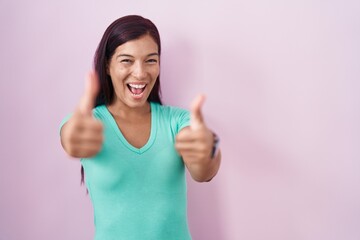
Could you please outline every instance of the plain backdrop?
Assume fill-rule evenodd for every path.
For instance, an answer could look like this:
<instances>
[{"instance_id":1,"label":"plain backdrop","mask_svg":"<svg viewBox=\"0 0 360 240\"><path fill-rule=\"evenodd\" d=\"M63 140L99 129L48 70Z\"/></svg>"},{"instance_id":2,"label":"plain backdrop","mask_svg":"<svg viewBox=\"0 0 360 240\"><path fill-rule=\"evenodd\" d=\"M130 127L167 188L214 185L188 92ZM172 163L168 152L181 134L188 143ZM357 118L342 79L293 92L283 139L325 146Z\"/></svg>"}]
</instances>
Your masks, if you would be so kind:
<instances>
[{"instance_id":1,"label":"plain backdrop","mask_svg":"<svg viewBox=\"0 0 360 240\"><path fill-rule=\"evenodd\" d=\"M0 240L73 240L92 239L94 233L92 205L84 187L80 185L80 163L63 152L59 140L59 125L63 117L74 110L84 89L84 77L91 68L94 52L106 27L117 18L129 14L138 14L151 19L158 27L162 37L163 51L161 62L161 76L164 103L188 109L192 99L199 93L205 93L207 97L203 110L207 125L220 135L223 160L219 174L211 183L196 183L188 177L188 212L190 229L195 240L360 240L360 52L360 2L356 0L323 0L183 1L123 1L119 0L91 1L0 0L0 209Z\"/></svg>"}]
</instances>

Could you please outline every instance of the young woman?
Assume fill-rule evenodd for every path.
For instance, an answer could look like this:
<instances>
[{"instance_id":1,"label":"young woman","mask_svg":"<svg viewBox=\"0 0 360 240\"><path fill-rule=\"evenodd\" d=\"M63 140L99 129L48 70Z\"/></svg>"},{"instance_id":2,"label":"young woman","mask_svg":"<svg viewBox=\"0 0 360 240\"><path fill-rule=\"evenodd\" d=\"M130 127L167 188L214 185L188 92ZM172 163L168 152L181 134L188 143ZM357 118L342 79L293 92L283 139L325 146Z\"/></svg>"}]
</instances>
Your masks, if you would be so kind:
<instances>
[{"instance_id":1,"label":"young woman","mask_svg":"<svg viewBox=\"0 0 360 240\"><path fill-rule=\"evenodd\" d=\"M194 180L201 182L210 181L216 174L220 165L221 155L217 148L217 136L206 126L200 109L205 98L201 95L194 100L190 112L179 108L162 105L160 97L160 61L161 49L160 38L157 28L151 21L140 16L131 15L120 18L111 24L104 33L96 52L94 62L94 71L89 73L85 92L77 108L70 118L65 120L61 128L61 142L64 149L69 155L81 159L83 179L85 173L85 181L94 207L95 239L101 240L112 239L156 240L191 239L187 223L185 165Z\"/></svg>"}]
</instances>

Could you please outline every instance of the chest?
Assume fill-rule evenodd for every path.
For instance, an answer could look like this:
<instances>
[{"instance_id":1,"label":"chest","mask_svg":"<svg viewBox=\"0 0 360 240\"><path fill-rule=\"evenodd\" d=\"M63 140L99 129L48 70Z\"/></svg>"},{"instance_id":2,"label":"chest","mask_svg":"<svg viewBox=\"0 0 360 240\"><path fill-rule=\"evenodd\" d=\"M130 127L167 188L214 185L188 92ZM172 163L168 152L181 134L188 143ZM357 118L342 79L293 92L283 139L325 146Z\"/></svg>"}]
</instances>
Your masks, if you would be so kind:
<instances>
[{"instance_id":1,"label":"chest","mask_svg":"<svg viewBox=\"0 0 360 240\"><path fill-rule=\"evenodd\" d=\"M150 137L151 131L151 117L150 115L148 116L143 118L135 119L115 119L117 125L127 142L136 148L140 148L144 146L148 141Z\"/></svg>"},{"instance_id":2,"label":"chest","mask_svg":"<svg viewBox=\"0 0 360 240\"><path fill-rule=\"evenodd\" d=\"M125 189L129 190L128 194L132 194L134 190L139 191L163 192L172 191L178 191L178 188L184 179L184 163L174 147L174 138L172 132L169 128L161 127L157 120L150 131L150 126L142 128L149 131L147 135L141 132L141 125L134 126L131 123L127 129L121 133L115 128L115 122L110 122L104 121L104 141L102 149L100 153L91 159L82 162L87 176L87 179L92 182L92 186L98 190L104 191L104 195L109 195L109 192L124 193ZM145 137L142 138L145 145L138 149L134 148L136 143L139 143L139 136L132 137L134 133ZM129 130L130 135L125 139L126 130ZM146 136L150 139L145 143ZM134 132L130 130L134 127Z\"/></svg>"}]
</instances>

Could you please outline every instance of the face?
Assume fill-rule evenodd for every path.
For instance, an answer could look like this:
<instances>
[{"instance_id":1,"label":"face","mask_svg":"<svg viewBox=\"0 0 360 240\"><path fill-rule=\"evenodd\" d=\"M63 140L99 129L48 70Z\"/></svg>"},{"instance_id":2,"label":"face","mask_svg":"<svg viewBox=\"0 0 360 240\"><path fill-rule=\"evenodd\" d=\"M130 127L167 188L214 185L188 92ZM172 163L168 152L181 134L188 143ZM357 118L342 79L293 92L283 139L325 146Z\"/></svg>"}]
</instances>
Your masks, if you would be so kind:
<instances>
[{"instance_id":1,"label":"face","mask_svg":"<svg viewBox=\"0 0 360 240\"><path fill-rule=\"evenodd\" d=\"M107 71L111 78L114 87L115 97L113 104L115 104L132 108L145 106L149 95L155 83L160 71L159 62L158 47L156 43L150 35L144 35L138 39L127 42L117 47L109 63Z\"/></svg>"}]
</instances>

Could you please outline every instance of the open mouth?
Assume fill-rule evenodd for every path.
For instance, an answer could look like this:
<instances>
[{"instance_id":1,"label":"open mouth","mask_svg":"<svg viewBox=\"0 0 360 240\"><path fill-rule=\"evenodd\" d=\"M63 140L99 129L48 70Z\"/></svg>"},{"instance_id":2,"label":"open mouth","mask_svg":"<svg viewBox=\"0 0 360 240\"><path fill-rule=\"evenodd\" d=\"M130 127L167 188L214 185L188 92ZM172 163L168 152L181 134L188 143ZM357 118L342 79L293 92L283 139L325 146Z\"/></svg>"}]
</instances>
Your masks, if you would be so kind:
<instances>
[{"instance_id":1,"label":"open mouth","mask_svg":"<svg viewBox=\"0 0 360 240\"><path fill-rule=\"evenodd\" d=\"M144 91L147 85L145 84L127 84L128 87L131 93L135 96L140 96Z\"/></svg>"}]
</instances>

